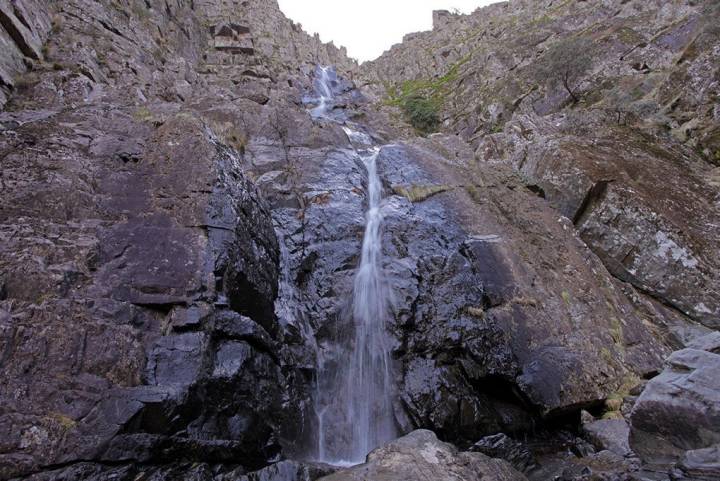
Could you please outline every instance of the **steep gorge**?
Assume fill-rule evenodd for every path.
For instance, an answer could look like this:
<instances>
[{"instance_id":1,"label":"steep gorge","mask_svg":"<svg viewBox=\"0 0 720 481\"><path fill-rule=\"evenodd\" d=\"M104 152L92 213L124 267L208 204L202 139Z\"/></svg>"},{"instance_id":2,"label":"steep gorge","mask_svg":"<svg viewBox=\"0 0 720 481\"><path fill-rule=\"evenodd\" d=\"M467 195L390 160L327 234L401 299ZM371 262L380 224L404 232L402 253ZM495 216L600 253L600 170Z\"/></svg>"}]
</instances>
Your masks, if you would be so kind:
<instances>
[{"instance_id":1,"label":"steep gorge","mask_svg":"<svg viewBox=\"0 0 720 481\"><path fill-rule=\"evenodd\" d=\"M710 380L718 370L720 196L715 155L718 120L720 37L712 21L717 12L712 2L504 2L463 17L436 11L434 31L411 35L375 62L358 66L343 51L309 36L284 16L274 1L17 1L1 3L0 103L0 201L0 479L154 479L311 481L338 469L315 461L347 459L342 447L359 437L350 399L341 397L325 419L318 408L330 404L341 386L387 384L364 376L358 366L388 364L348 358L382 311L391 362L392 405L363 397L369 417L385 412L400 435L426 428L461 448L488 453L487 436L503 433L528 445L540 467L496 451L533 479L668 479L713 479L696 450L716 449L718 390L686 391L706 404L676 421L705 430L699 440L680 437L663 447L664 459L646 449L659 439L653 417L665 415L661 382L699 373ZM526 479L506 463L438 444L432 435L420 430L373 455L405 458L403 470L425 461L412 455L431 446L445 460L497 480ZM573 94L534 75L550 47L571 36L593 39L592 66ZM431 98L441 117L439 132L422 137L400 117L403 99L416 95ZM633 454L617 453L596 430L608 423L622 431L641 392L633 424ZM328 479L405 479L403 474L365 478L350 469ZM391 437L366 433L370 448ZM674 356L673 370L662 372L664 358ZM630 91L621 108L610 102ZM369 292L378 305L357 301ZM366 354L378 356L373 337ZM363 280L360 265L375 271Z\"/></svg>"}]
</instances>

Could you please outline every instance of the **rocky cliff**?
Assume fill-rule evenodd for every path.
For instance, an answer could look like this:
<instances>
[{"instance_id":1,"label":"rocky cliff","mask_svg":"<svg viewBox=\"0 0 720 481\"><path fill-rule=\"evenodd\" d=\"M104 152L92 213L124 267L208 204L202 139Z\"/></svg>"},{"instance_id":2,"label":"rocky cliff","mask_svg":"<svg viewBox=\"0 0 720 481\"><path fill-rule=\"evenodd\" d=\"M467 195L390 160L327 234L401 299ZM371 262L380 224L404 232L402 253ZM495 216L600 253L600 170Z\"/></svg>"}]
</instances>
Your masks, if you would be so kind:
<instances>
[{"instance_id":1,"label":"rocky cliff","mask_svg":"<svg viewBox=\"0 0 720 481\"><path fill-rule=\"evenodd\" d=\"M411 35L377 61L358 67L343 50L323 43L283 16L274 0L70 1L1 1L0 111L0 479L312 480L337 469L308 461L319 459L318 372L336 367L352 321L348 316L365 223L367 172L357 153L358 137L379 147L377 162L383 185L383 265L392 300L389 328L396 430L401 434L429 428L444 442L505 459L534 479L639 479L642 466L703 477L715 446L699 434L689 441L680 427L658 462L646 446L666 434L649 413L659 405L669 417L676 397L665 384L712 378L717 366L713 332L720 323L720 195L717 173L719 39L714 2L512 2L493 5L467 16L436 12L434 31ZM415 458L436 476L481 476L485 479L524 479L509 463L458 450L420 430L373 453L367 465L329 479L397 479ZM401 108L416 98L427 100L441 121L433 135L421 136L403 120ZM316 65L333 65L330 115L314 119ZM715 390L685 387L682 392L696 400L680 423L713 426L702 407L715 404ZM567 58L558 45L588 41L578 73L563 83ZM632 443L644 465L630 451L626 418L648 379L653 379L634 407Z\"/></svg>"},{"instance_id":2,"label":"rocky cliff","mask_svg":"<svg viewBox=\"0 0 720 481\"><path fill-rule=\"evenodd\" d=\"M720 131L717 101L720 91L717 18L719 9L715 2L559 2L513 1L491 5L465 17L436 11L434 31L412 35L362 70L377 92L396 104L415 94L432 98L442 118L444 131L456 134L470 144L476 163L507 165L542 191L542 195L560 213L572 220L583 241L595 252L614 276L677 312L711 328L716 328L719 312L718 286L717 175Z\"/></svg>"},{"instance_id":3,"label":"rocky cliff","mask_svg":"<svg viewBox=\"0 0 720 481\"><path fill-rule=\"evenodd\" d=\"M288 142L287 113L294 111L316 63L333 64L344 73L355 66L340 50L309 37L283 15L273 2L3 2L3 91L10 99L0 115L2 160L0 278L2 333L2 391L0 475L3 479L59 469L74 479L90 476L104 465L206 461L237 473L266 466L298 437L308 377L289 352L288 330L279 325L273 309L278 287L280 252L269 207L246 170L251 142L265 142L276 156Z\"/></svg>"}]
</instances>

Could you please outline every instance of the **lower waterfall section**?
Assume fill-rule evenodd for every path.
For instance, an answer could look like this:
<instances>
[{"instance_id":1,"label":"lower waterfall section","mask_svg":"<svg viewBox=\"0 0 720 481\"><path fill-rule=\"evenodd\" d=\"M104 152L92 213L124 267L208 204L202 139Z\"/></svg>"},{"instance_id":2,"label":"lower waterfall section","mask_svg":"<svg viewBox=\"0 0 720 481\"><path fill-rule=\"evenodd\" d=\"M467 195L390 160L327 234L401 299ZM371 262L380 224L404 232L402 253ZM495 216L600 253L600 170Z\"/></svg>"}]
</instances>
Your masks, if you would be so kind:
<instances>
[{"instance_id":1,"label":"lower waterfall section","mask_svg":"<svg viewBox=\"0 0 720 481\"><path fill-rule=\"evenodd\" d=\"M318 452L319 460L336 464L356 464L364 461L366 455L374 448L394 438L396 433L392 402L394 387L386 322L389 314L388 289L382 266L381 228L382 224L381 196L382 188L377 171L378 147L358 153L368 171L368 207L360 263L354 280L352 304L348 320L341 323L350 331L339 340L333 362L319 362L317 410L319 423Z\"/></svg>"},{"instance_id":2,"label":"lower waterfall section","mask_svg":"<svg viewBox=\"0 0 720 481\"><path fill-rule=\"evenodd\" d=\"M335 339L323 345L316 344L317 360L317 387L314 401L317 420L317 460L331 464L349 465L361 463L371 450L395 438L397 433L393 404L395 390L387 322L390 315L389 296L390 288L385 277L382 262L382 187L377 164L380 148L361 127L342 121L342 113L333 112L334 90L338 79L330 67L317 67L315 86L318 104L310 113L315 120L334 122L341 125L355 151L356 159L364 165L367 175L365 228L359 264L354 278L352 296L348 303L350 307L338 320Z\"/></svg>"},{"instance_id":3,"label":"lower waterfall section","mask_svg":"<svg viewBox=\"0 0 720 481\"><path fill-rule=\"evenodd\" d=\"M360 265L354 282L353 303L353 323L355 330L355 345L346 377L349 402L348 410L354 420L353 431L352 460L363 460L368 451L395 437L394 420L390 394L393 389L386 322L389 311L388 298L388 289L381 263L382 256L381 233L382 214L381 209L381 185L377 170L377 158L380 152L377 148L362 158L368 173L368 209Z\"/></svg>"}]
</instances>

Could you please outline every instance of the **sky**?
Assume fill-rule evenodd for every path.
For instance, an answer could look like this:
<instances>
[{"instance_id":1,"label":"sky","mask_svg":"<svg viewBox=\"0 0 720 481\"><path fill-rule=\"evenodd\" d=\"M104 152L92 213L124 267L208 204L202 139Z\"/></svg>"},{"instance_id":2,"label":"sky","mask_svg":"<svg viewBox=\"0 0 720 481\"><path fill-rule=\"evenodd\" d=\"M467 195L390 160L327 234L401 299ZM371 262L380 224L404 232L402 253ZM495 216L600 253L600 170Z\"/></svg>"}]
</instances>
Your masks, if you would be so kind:
<instances>
[{"instance_id":1,"label":"sky","mask_svg":"<svg viewBox=\"0 0 720 481\"><path fill-rule=\"evenodd\" d=\"M301 0L278 0L282 11L295 22L302 24L304 30L311 34L318 33L324 42L334 41L335 45L347 47L349 55L362 62L375 59L394 44L401 42L403 36L408 33L432 29L432 11L457 9L464 13L469 13L480 7L499 0Z\"/></svg>"}]
</instances>

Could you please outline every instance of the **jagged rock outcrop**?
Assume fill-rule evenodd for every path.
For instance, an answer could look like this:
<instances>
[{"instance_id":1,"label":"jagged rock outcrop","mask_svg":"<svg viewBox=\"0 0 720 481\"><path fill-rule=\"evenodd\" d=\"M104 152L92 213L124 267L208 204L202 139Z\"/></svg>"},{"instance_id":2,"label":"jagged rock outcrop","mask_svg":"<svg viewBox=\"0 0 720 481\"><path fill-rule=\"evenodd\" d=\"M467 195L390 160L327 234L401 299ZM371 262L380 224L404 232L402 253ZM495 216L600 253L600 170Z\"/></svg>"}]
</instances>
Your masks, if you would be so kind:
<instances>
[{"instance_id":1,"label":"jagged rock outcrop","mask_svg":"<svg viewBox=\"0 0 720 481\"><path fill-rule=\"evenodd\" d=\"M0 57L0 107L6 102L8 95L15 89L23 87L17 83L17 76L26 70L28 64L44 59L43 46L51 27L50 14L47 4L44 0L29 0L17 1L3 0L0 4L0 43L4 52Z\"/></svg>"},{"instance_id":2,"label":"jagged rock outcrop","mask_svg":"<svg viewBox=\"0 0 720 481\"><path fill-rule=\"evenodd\" d=\"M526 472L531 470L537 466L536 460L527 446L520 442L512 439L503 433L493 435L484 437L472 446L469 450L475 452L480 452L493 458L505 459L508 462L520 472Z\"/></svg>"}]
</instances>

